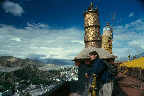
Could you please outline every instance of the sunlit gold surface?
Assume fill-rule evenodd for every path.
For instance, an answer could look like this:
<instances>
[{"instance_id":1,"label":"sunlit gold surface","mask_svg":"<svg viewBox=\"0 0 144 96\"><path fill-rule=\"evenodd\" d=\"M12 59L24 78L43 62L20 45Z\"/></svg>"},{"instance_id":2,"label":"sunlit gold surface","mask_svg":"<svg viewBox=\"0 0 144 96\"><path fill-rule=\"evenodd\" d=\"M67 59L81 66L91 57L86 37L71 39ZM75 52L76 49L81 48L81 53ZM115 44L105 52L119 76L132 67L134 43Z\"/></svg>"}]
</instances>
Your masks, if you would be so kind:
<instances>
[{"instance_id":1,"label":"sunlit gold surface","mask_svg":"<svg viewBox=\"0 0 144 96\"><path fill-rule=\"evenodd\" d=\"M92 91L91 89L91 96L96 96L96 87L97 89L96 82L96 74L93 74L93 78L91 86Z\"/></svg>"},{"instance_id":2,"label":"sunlit gold surface","mask_svg":"<svg viewBox=\"0 0 144 96\"><path fill-rule=\"evenodd\" d=\"M93 27L87 27L89 28L85 28L85 41L96 40L100 40L101 39L100 36L99 32L99 28Z\"/></svg>"},{"instance_id":3,"label":"sunlit gold surface","mask_svg":"<svg viewBox=\"0 0 144 96\"><path fill-rule=\"evenodd\" d=\"M101 48L101 40L100 31L100 27L98 15L98 11L95 10L91 11L85 12L84 19L85 33L84 42L85 40L85 47L87 48L88 47L92 47Z\"/></svg>"},{"instance_id":4,"label":"sunlit gold surface","mask_svg":"<svg viewBox=\"0 0 144 96\"><path fill-rule=\"evenodd\" d=\"M84 21L85 20L84 26L87 27L95 25L99 25L99 22L98 13L92 12L87 12L85 15Z\"/></svg>"},{"instance_id":5,"label":"sunlit gold surface","mask_svg":"<svg viewBox=\"0 0 144 96\"><path fill-rule=\"evenodd\" d=\"M112 54L112 38L111 38L107 36L104 36L103 34L102 39L102 48L103 48Z\"/></svg>"},{"instance_id":6,"label":"sunlit gold surface","mask_svg":"<svg viewBox=\"0 0 144 96\"><path fill-rule=\"evenodd\" d=\"M125 62L124 61L121 65L120 63L120 67L124 67L133 68L137 68L144 69L144 57L140 57L140 58L133 60Z\"/></svg>"}]
</instances>

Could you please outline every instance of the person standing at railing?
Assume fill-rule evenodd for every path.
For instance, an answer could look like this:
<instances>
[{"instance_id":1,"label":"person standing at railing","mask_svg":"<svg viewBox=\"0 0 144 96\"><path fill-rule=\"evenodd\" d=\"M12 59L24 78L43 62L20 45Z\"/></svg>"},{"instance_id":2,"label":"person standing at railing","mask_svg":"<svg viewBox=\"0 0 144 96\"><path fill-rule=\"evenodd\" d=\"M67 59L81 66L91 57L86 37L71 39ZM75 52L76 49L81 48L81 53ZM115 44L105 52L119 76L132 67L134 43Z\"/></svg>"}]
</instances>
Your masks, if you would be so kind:
<instances>
[{"instance_id":1,"label":"person standing at railing","mask_svg":"<svg viewBox=\"0 0 144 96\"><path fill-rule=\"evenodd\" d=\"M96 74L96 85L97 87L96 90L97 88L96 92L96 96L112 96L113 90L113 81L114 77L110 71L108 71L112 69L108 69L111 67L108 67L109 65L102 61L99 57L98 53L95 51L93 51L89 53L90 60L91 62L90 67L91 67L89 71L85 73L86 78L89 78L90 82L90 84L92 83L92 79L93 79L92 75L95 74ZM92 96L91 94L90 96Z\"/></svg>"}]
</instances>

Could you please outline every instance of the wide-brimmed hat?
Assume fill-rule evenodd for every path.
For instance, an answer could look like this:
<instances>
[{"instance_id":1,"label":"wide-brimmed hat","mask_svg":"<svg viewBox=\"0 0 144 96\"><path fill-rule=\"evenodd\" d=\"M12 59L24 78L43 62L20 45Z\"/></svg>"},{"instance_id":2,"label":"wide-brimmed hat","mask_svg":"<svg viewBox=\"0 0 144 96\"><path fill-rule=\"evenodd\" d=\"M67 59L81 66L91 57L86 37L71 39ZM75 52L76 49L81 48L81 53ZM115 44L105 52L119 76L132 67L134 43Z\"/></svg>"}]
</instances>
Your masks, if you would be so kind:
<instances>
[{"instance_id":1,"label":"wide-brimmed hat","mask_svg":"<svg viewBox=\"0 0 144 96\"><path fill-rule=\"evenodd\" d=\"M79 58L75 57L72 61L81 61L86 60L90 60L90 58L89 57L85 58Z\"/></svg>"}]
</instances>

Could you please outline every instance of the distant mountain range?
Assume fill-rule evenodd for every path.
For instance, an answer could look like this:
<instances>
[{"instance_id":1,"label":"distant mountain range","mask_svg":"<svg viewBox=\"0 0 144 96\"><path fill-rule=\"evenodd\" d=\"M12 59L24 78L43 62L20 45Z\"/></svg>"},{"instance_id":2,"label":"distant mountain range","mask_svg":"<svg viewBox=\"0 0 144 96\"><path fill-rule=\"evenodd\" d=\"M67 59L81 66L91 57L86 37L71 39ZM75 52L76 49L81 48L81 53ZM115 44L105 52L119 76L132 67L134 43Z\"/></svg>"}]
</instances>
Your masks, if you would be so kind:
<instances>
[{"instance_id":1,"label":"distant mountain range","mask_svg":"<svg viewBox=\"0 0 144 96\"><path fill-rule=\"evenodd\" d=\"M46 59L38 59L40 61L46 64L50 64L63 65L73 65L75 63L71 60L65 59L58 59L48 58ZM36 60L37 60L37 59L33 59Z\"/></svg>"},{"instance_id":2,"label":"distant mountain range","mask_svg":"<svg viewBox=\"0 0 144 96\"><path fill-rule=\"evenodd\" d=\"M49 64L64 65L74 65L74 62L72 60L64 59L59 59L49 58L43 59L39 58L39 56L36 58L31 57L24 59L18 58L11 56L0 56L0 66L22 66L28 64L36 64L38 66L43 66L45 64ZM118 61L127 61L128 59L128 57L122 57L121 59L120 57ZM136 55L136 59L137 58L144 56L144 51L143 53Z\"/></svg>"},{"instance_id":3,"label":"distant mountain range","mask_svg":"<svg viewBox=\"0 0 144 96\"><path fill-rule=\"evenodd\" d=\"M64 59L50 58L46 58L46 56L44 55L31 54L27 57L33 60L37 60L42 62L46 64L50 64L63 65L73 65L74 63L72 60L68 59Z\"/></svg>"},{"instance_id":4,"label":"distant mountain range","mask_svg":"<svg viewBox=\"0 0 144 96\"><path fill-rule=\"evenodd\" d=\"M49 64L64 65L72 65L75 63L71 60L63 59L54 59L50 58L46 59L34 58L28 58L24 59L18 58L11 56L0 56L0 66L10 67L23 66L31 64L32 65L43 66L45 64Z\"/></svg>"},{"instance_id":5,"label":"distant mountain range","mask_svg":"<svg viewBox=\"0 0 144 96\"><path fill-rule=\"evenodd\" d=\"M19 67L23 66L30 65L42 66L45 65L41 62L37 60L33 60L28 58L24 59L18 58L11 56L0 56L0 66L9 67L18 67L19 65Z\"/></svg>"}]
</instances>

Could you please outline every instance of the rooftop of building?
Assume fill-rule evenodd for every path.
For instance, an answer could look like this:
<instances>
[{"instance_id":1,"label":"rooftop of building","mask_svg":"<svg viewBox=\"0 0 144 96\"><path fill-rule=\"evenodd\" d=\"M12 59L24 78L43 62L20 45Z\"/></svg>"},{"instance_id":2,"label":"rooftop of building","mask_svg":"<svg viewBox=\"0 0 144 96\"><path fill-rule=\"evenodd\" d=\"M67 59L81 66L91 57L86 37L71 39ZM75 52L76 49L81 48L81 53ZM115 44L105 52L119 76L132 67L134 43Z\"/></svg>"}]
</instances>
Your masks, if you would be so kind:
<instances>
[{"instance_id":1,"label":"rooftop of building","mask_svg":"<svg viewBox=\"0 0 144 96\"><path fill-rule=\"evenodd\" d=\"M89 58L89 53L92 51L96 51L99 55L100 59L106 59L115 58L115 56L109 53L109 52L102 48L88 47L90 48L85 48L75 57L78 59L85 59Z\"/></svg>"}]
</instances>

